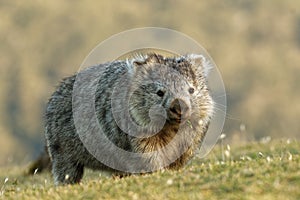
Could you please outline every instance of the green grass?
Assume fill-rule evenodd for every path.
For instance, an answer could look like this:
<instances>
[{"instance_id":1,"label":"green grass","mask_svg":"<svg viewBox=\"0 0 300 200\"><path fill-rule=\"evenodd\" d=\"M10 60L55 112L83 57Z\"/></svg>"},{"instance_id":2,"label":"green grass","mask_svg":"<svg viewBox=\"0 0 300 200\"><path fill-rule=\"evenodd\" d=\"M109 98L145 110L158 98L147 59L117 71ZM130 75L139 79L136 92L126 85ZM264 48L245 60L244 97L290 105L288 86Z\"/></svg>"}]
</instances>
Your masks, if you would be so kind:
<instances>
[{"instance_id":1,"label":"green grass","mask_svg":"<svg viewBox=\"0 0 300 200\"><path fill-rule=\"evenodd\" d=\"M276 140L265 144L259 143L253 143L242 146L225 146L223 150L220 146L216 146L212 152L204 159L194 158L192 162L183 169L178 171L164 171L140 176L136 175L123 178L114 178L104 174L99 171L86 171L83 181L79 184L70 186L63 186L55 187L49 173L27 177L22 175L24 168L17 167L1 169L0 174L0 198L9 199L253 199L257 200L264 199L300 199L300 142L292 140Z\"/></svg>"}]
</instances>

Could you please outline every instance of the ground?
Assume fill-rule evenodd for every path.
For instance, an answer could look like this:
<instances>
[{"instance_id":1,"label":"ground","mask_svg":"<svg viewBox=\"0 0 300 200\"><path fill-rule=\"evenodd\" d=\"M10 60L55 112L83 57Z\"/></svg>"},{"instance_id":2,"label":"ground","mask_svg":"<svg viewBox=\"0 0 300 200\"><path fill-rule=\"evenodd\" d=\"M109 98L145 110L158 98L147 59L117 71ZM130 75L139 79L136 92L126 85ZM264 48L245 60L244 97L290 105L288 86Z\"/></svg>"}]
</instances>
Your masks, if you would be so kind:
<instances>
[{"instance_id":1,"label":"ground","mask_svg":"<svg viewBox=\"0 0 300 200\"><path fill-rule=\"evenodd\" d=\"M211 199L253 199L257 200L266 199L300 199L300 142L295 140L286 139L267 141L250 143L243 145L225 145L218 144L214 149L206 158L202 159L195 157L184 169L177 171L163 171L145 175L135 175L122 178L112 177L99 171L86 171L84 178L80 184L68 186L61 186L57 187L53 185L53 181L50 173L37 174L33 176L24 176L24 167L20 166L0 168L0 199L95 199Z\"/></svg>"}]
</instances>

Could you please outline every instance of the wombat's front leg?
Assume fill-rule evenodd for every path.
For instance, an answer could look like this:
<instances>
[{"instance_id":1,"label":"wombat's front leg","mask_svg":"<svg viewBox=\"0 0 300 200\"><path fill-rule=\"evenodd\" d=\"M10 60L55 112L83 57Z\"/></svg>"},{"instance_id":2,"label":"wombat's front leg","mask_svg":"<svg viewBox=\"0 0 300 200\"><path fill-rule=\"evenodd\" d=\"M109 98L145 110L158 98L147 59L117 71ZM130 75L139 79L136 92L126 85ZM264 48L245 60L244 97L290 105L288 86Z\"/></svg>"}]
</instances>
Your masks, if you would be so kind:
<instances>
[{"instance_id":1,"label":"wombat's front leg","mask_svg":"<svg viewBox=\"0 0 300 200\"><path fill-rule=\"evenodd\" d=\"M55 158L53 158L52 168L52 172L54 177L54 180L56 185L65 184L70 184L79 183L83 176L84 166L78 162L70 161L71 160L66 160L66 158L61 157L58 155L57 154Z\"/></svg>"}]
</instances>

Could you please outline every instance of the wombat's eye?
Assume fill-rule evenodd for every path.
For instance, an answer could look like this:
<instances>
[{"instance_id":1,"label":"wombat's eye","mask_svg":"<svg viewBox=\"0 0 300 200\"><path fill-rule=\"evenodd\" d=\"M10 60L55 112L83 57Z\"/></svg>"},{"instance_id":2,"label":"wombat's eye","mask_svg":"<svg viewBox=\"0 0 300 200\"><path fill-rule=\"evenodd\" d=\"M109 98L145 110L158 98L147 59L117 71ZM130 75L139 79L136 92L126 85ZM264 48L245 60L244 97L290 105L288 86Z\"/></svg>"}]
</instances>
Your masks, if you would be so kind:
<instances>
[{"instance_id":1,"label":"wombat's eye","mask_svg":"<svg viewBox=\"0 0 300 200\"><path fill-rule=\"evenodd\" d=\"M194 91L194 87L193 89L192 87L188 89L188 92L191 94L193 94L195 90Z\"/></svg>"},{"instance_id":2,"label":"wombat's eye","mask_svg":"<svg viewBox=\"0 0 300 200\"><path fill-rule=\"evenodd\" d=\"M177 60L177 62L178 64L182 62L183 62L183 58L181 58Z\"/></svg>"},{"instance_id":3,"label":"wombat's eye","mask_svg":"<svg viewBox=\"0 0 300 200\"><path fill-rule=\"evenodd\" d=\"M163 97L164 95L164 91L160 90L158 90L156 94L160 97Z\"/></svg>"}]
</instances>

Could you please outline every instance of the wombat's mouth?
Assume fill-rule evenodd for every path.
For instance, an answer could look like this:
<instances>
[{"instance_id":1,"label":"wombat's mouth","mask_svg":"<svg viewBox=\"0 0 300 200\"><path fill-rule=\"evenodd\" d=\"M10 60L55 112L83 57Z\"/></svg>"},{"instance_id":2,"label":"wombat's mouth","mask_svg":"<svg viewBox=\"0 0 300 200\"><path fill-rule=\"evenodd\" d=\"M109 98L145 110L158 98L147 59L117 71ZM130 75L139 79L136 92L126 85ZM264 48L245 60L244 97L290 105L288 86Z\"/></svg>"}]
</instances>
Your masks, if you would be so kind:
<instances>
[{"instance_id":1,"label":"wombat's mouth","mask_svg":"<svg viewBox=\"0 0 300 200\"><path fill-rule=\"evenodd\" d=\"M191 113L190 110L191 110L187 104L186 104L184 100L176 98L177 99L173 100L170 106L167 111L168 118L170 122L170 123L175 124L180 124L185 122L189 118Z\"/></svg>"},{"instance_id":2,"label":"wombat's mouth","mask_svg":"<svg viewBox=\"0 0 300 200\"><path fill-rule=\"evenodd\" d=\"M186 115L186 117L169 117L167 120L168 123L171 124L178 124L178 125L182 123L184 123L189 119Z\"/></svg>"}]
</instances>

